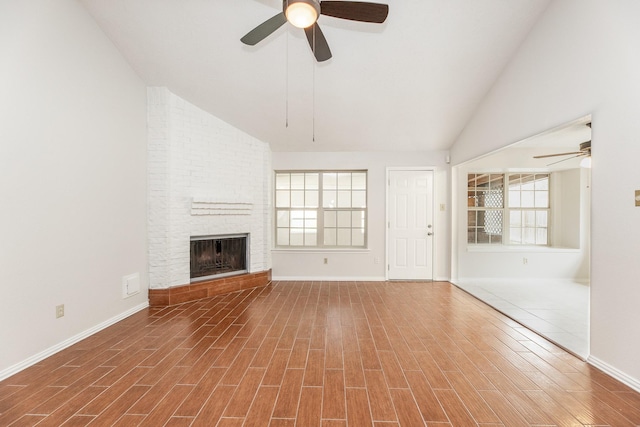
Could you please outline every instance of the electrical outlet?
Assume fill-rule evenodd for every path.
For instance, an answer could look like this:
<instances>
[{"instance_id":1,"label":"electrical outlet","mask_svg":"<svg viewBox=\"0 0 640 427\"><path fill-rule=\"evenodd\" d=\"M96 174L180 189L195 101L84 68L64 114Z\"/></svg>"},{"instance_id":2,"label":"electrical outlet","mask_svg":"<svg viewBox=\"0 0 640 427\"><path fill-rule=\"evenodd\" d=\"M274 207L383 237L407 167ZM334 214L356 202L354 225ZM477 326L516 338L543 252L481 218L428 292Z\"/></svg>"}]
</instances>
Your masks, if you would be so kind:
<instances>
[{"instance_id":1,"label":"electrical outlet","mask_svg":"<svg viewBox=\"0 0 640 427\"><path fill-rule=\"evenodd\" d=\"M528 264L528 260L526 257L522 259L523 265L527 265Z\"/></svg>"},{"instance_id":2,"label":"electrical outlet","mask_svg":"<svg viewBox=\"0 0 640 427\"><path fill-rule=\"evenodd\" d=\"M378 257L374 257L374 264L380 264L380 258Z\"/></svg>"},{"instance_id":3,"label":"electrical outlet","mask_svg":"<svg viewBox=\"0 0 640 427\"><path fill-rule=\"evenodd\" d=\"M64 316L64 304L56 306L56 318L60 318Z\"/></svg>"},{"instance_id":4,"label":"electrical outlet","mask_svg":"<svg viewBox=\"0 0 640 427\"><path fill-rule=\"evenodd\" d=\"M324 264L328 264L328 258L324 258Z\"/></svg>"}]
</instances>

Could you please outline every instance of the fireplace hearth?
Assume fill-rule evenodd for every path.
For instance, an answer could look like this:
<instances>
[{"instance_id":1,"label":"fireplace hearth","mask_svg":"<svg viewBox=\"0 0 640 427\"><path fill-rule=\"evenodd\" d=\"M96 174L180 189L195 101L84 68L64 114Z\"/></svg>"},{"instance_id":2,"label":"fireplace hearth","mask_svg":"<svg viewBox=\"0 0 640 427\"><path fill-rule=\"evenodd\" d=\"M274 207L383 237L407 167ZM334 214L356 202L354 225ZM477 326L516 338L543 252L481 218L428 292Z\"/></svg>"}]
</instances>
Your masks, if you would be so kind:
<instances>
[{"instance_id":1,"label":"fireplace hearth","mask_svg":"<svg viewBox=\"0 0 640 427\"><path fill-rule=\"evenodd\" d=\"M247 235L234 235L232 236L216 236L192 237L190 244L190 277L192 282L246 273L248 253Z\"/></svg>"}]
</instances>

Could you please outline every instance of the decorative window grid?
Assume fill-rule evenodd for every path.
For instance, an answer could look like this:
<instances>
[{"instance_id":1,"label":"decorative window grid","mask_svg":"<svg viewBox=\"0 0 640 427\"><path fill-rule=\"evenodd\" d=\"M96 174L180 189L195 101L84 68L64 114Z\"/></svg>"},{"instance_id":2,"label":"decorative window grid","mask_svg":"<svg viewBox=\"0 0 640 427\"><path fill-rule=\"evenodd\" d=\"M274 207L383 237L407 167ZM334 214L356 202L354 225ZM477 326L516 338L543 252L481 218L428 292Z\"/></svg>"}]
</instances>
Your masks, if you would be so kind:
<instances>
[{"instance_id":1,"label":"decorative window grid","mask_svg":"<svg viewBox=\"0 0 640 427\"><path fill-rule=\"evenodd\" d=\"M275 178L275 247L363 248L367 246L367 171L277 171Z\"/></svg>"},{"instance_id":2,"label":"decorative window grid","mask_svg":"<svg viewBox=\"0 0 640 427\"><path fill-rule=\"evenodd\" d=\"M477 173L468 175L468 235L467 240L469 244L549 245L549 225L550 211L549 174L524 173L508 174Z\"/></svg>"}]
</instances>

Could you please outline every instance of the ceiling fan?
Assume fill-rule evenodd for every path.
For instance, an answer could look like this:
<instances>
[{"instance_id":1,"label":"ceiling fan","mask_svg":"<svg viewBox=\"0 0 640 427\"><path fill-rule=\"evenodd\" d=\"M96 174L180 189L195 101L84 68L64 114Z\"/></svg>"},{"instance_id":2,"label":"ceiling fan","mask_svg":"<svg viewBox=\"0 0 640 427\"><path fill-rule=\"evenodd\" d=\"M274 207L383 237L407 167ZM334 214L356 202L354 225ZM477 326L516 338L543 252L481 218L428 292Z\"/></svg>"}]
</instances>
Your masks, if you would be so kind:
<instances>
[{"instance_id":1,"label":"ceiling fan","mask_svg":"<svg viewBox=\"0 0 640 427\"><path fill-rule=\"evenodd\" d=\"M313 54L318 62L325 61L333 57L325 37L317 23L318 18L320 14L354 21L374 23L382 23L386 20L388 13L388 5L368 2L343 1L305 0L283 0L283 11L262 23L241 38L242 42L248 45L254 45L261 41L278 29L288 21L293 25L304 30Z\"/></svg>"},{"instance_id":2,"label":"ceiling fan","mask_svg":"<svg viewBox=\"0 0 640 427\"><path fill-rule=\"evenodd\" d=\"M534 156L532 157L536 159L563 156L572 156L549 164L546 166L549 166L568 160L579 157L586 157L583 161L590 158L591 154L591 141L587 141L579 144L579 151L561 153L542 155ZM590 128L592 123L585 124Z\"/></svg>"}]
</instances>

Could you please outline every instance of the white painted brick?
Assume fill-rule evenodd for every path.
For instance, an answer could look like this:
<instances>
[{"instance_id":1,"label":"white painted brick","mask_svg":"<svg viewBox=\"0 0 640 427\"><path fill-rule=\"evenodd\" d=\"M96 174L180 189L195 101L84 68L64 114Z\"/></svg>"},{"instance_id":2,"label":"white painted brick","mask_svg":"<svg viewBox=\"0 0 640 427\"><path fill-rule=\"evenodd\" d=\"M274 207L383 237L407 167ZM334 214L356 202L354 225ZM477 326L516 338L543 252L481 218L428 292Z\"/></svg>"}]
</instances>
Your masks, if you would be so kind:
<instances>
[{"instance_id":1,"label":"white painted brick","mask_svg":"<svg viewBox=\"0 0 640 427\"><path fill-rule=\"evenodd\" d=\"M268 270L271 265L270 247L271 207L271 152L268 145L248 135L181 99L164 88L148 88L149 159L148 173L150 288L165 288L189 283L189 237L194 235L250 233L250 272ZM251 213L247 215L191 215L191 201L193 196L212 195L219 201L252 203Z\"/></svg>"}]
</instances>

